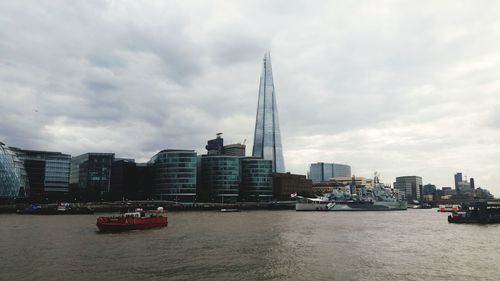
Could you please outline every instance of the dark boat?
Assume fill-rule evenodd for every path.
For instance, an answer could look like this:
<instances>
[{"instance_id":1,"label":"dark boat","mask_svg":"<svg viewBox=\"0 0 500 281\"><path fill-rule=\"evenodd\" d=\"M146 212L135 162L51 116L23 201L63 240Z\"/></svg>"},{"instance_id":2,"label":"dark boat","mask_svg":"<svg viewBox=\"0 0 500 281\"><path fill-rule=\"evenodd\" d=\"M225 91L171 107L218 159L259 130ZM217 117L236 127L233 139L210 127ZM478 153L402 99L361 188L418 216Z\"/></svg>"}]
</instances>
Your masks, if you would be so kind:
<instances>
[{"instance_id":1,"label":"dark boat","mask_svg":"<svg viewBox=\"0 0 500 281\"><path fill-rule=\"evenodd\" d=\"M475 201L477 202L464 203L459 211L455 211L450 215L448 217L448 223L479 223L483 224L496 223L500 223L500 201Z\"/></svg>"},{"instance_id":2,"label":"dark boat","mask_svg":"<svg viewBox=\"0 0 500 281\"><path fill-rule=\"evenodd\" d=\"M91 208L84 206L82 207L78 206L74 206L68 203L61 203L55 207L55 205L43 207L39 205L34 204L24 209L17 210L16 213L21 214L44 215L64 215L87 214L92 214L95 212Z\"/></svg>"},{"instance_id":3,"label":"dark boat","mask_svg":"<svg viewBox=\"0 0 500 281\"><path fill-rule=\"evenodd\" d=\"M143 229L147 229L161 227L166 227L168 224L167 212L160 206L157 210L151 211L144 211L141 209L137 209L133 212L129 212L125 213L120 216L108 217L98 217L96 225L101 232L112 232L132 230Z\"/></svg>"}]
</instances>

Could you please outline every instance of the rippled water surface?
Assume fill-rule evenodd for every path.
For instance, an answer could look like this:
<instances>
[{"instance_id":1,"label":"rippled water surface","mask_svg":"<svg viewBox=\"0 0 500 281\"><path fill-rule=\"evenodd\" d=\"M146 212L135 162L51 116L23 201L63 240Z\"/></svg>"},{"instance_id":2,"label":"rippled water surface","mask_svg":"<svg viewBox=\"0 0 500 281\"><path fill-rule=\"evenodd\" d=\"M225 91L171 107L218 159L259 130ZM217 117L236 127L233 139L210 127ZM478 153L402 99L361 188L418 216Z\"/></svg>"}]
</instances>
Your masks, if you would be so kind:
<instances>
[{"instance_id":1,"label":"rippled water surface","mask_svg":"<svg viewBox=\"0 0 500 281\"><path fill-rule=\"evenodd\" d=\"M101 235L95 226L97 215L59 216L0 215L0 280L230 280L458 280L500 280L500 225L457 225L448 223L445 215L433 210L410 210L391 212L306 212L284 211L245 211L237 213L203 212L173 212L169 214L169 224L167 228Z\"/></svg>"}]
</instances>

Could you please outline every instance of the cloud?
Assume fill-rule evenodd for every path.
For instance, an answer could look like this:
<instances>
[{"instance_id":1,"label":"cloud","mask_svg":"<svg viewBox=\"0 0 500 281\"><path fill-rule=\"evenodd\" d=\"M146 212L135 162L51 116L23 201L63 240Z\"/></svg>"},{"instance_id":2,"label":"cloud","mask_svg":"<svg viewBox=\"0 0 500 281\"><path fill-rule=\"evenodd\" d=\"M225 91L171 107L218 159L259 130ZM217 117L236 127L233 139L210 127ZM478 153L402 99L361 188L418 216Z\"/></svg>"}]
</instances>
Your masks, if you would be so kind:
<instances>
[{"instance_id":1,"label":"cloud","mask_svg":"<svg viewBox=\"0 0 500 281\"><path fill-rule=\"evenodd\" d=\"M137 2L133 1L33 2L0 2L0 140L12 146L61 151L75 155L90 151L114 152L120 156L146 161L158 151L167 148L192 148L202 154L206 140L222 130L227 141L240 142L247 138L247 147L251 150L262 58L265 50L271 50L286 165L291 172L305 174L310 163L319 161L349 163L357 175L370 176L376 169L388 184L400 175L421 175L424 181L443 186L452 186L454 173L460 171L475 179L477 184L499 194L500 118L498 112L500 83L499 18L500 6L495 2L420 1L412 4L391 1L365 2L317 2L313 5L306 1L207 2Z\"/></svg>"}]
</instances>

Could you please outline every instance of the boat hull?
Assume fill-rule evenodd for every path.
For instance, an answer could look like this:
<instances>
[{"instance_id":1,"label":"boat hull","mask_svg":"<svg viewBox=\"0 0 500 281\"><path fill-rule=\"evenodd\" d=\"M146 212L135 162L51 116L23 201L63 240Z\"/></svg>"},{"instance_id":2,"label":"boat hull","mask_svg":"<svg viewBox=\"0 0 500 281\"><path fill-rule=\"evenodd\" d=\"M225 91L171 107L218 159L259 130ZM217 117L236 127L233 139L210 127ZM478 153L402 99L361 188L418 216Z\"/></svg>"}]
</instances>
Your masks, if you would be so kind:
<instances>
[{"instance_id":1,"label":"boat hull","mask_svg":"<svg viewBox=\"0 0 500 281\"><path fill-rule=\"evenodd\" d=\"M168 226L168 221L167 217L160 217L138 218L132 218L120 217L114 218L100 217L97 221L96 225L101 232L111 232L145 229L164 227Z\"/></svg>"},{"instance_id":2,"label":"boat hull","mask_svg":"<svg viewBox=\"0 0 500 281\"><path fill-rule=\"evenodd\" d=\"M407 210L407 203L403 201L388 202L382 201L384 202L341 202L301 203L296 203L296 211L386 211Z\"/></svg>"},{"instance_id":3,"label":"boat hull","mask_svg":"<svg viewBox=\"0 0 500 281\"><path fill-rule=\"evenodd\" d=\"M336 203L330 207L329 211L390 211L403 210L407 210L407 203L402 201L388 202L382 202L340 202Z\"/></svg>"}]
</instances>

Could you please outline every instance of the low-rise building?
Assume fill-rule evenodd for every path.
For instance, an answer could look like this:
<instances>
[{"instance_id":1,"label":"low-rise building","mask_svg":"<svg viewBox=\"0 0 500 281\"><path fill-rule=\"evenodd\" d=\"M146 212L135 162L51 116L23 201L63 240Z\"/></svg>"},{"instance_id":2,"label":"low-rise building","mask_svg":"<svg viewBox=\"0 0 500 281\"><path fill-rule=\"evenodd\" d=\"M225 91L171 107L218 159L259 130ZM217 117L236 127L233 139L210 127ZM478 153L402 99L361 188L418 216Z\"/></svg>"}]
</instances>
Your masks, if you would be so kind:
<instances>
[{"instance_id":1,"label":"low-rise building","mask_svg":"<svg viewBox=\"0 0 500 281\"><path fill-rule=\"evenodd\" d=\"M312 195L312 179L307 179L305 175L300 175L288 173L273 173L273 192L275 200L290 200L290 195L296 193L303 196L308 196Z\"/></svg>"}]
</instances>

